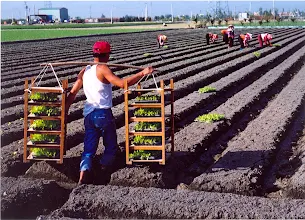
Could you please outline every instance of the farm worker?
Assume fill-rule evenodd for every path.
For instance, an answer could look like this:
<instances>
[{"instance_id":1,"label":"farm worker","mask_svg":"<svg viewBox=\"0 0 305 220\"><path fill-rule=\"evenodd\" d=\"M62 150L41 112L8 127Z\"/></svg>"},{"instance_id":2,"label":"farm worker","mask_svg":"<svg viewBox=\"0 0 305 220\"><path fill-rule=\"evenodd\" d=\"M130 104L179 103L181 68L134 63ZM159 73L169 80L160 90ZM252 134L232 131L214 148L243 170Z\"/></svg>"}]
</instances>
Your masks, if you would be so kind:
<instances>
[{"instance_id":1,"label":"farm worker","mask_svg":"<svg viewBox=\"0 0 305 220\"><path fill-rule=\"evenodd\" d=\"M265 34L259 34L258 36L258 40L261 48L262 46L263 48L263 42L264 42L266 46L272 46L271 42L270 42L272 39L272 35L267 33L263 33Z\"/></svg>"},{"instance_id":2,"label":"farm worker","mask_svg":"<svg viewBox=\"0 0 305 220\"><path fill-rule=\"evenodd\" d=\"M216 34L211 33L207 33L206 36L207 45L211 44L210 43L210 39L212 44L218 39L218 35Z\"/></svg>"},{"instance_id":3,"label":"farm worker","mask_svg":"<svg viewBox=\"0 0 305 220\"><path fill-rule=\"evenodd\" d=\"M252 38L252 34L248 33L244 34L240 34L238 38L238 40L240 44L240 49L242 49L249 46L249 40L253 39Z\"/></svg>"},{"instance_id":4,"label":"farm worker","mask_svg":"<svg viewBox=\"0 0 305 220\"><path fill-rule=\"evenodd\" d=\"M225 44L228 44L228 39L227 30L225 29L226 30L221 30L221 34L223 37L223 42L225 42Z\"/></svg>"},{"instance_id":5,"label":"farm worker","mask_svg":"<svg viewBox=\"0 0 305 220\"><path fill-rule=\"evenodd\" d=\"M106 64L96 64L98 65L86 66L79 72L77 79L72 88L66 100L66 110L69 111L69 107L73 102L79 90L83 87L84 92L87 99L83 109L85 131L84 144L84 150L81 157L79 184L90 183L91 179L92 159L96 152L100 137L103 137L103 142L105 149L103 156L100 161L101 170L103 170L111 165L114 161L117 149L117 139L115 121L111 110L112 104L112 84L121 88L124 88L124 80L115 75ZM94 62L102 62L107 63L109 59L111 48L109 43L104 41L97 41L93 46L93 56ZM150 66L137 73L126 78L127 82L129 86L134 84L143 77L153 72L155 70Z\"/></svg>"},{"instance_id":6,"label":"farm worker","mask_svg":"<svg viewBox=\"0 0 305 220\"><path fill-rule=\"evenodd\" d=\"M229 43L228 48L229 48L233 46L234 34L234 27L233 25L229 25L227 30L226 31L228 38L228 45Z\"/></svg>"},{"instance_id":7,"label":"farm worker","mask_svg":"<svg viewBox=\"0 0 305 220\"><path fill-rule=\"evenodd\" d=\"M158 44L158 48L160 48L160 45L162 48L167 40L167 36L165 35L158 35L157 40Z\"/></svg>"}]
</instances>

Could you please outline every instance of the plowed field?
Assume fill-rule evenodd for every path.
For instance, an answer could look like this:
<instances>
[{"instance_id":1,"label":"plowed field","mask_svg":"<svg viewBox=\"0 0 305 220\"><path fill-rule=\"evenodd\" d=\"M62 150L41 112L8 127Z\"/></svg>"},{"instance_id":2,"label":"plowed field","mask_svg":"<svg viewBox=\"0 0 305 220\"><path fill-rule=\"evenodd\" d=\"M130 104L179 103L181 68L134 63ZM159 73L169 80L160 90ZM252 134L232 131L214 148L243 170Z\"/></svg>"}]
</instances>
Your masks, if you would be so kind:
<instances>
[{"instance_id":1,"label":"plowed field","mask_svg":"<svg viewBox=\"0 0 305 220\"><path fill-rule=\"evenodd\" d=\"M214 44L207 45L205 39L206 29L184 29L163 31L169 38L168 49L157 48L156 36L161 32L156 31L137 33L71 38L25 42L6 43L1 45L1 204L2 218L35 218L39 216L43 218L147 218L305 218L305 29L250 29L254 37L250 42L251 47L241 50L236 39L233 48L227 48L221 38ZM125 139L123 90L113 87L113 112L116 122L120 151L117 156L114 166L102 172L94 168L95 185L85 185L77 187L79 163L83 145L84 129L82 111L85 100L85 93L81 90L70 110L67 132L67 150L63 165L43 162L35 162L24 164L22 160L23 146L23 108L24 80L38 75L41 70L40 64L46 62L79 61L92 61L91 48L96 40L106 40L112 44L112 63L146 66L151 65L161 71L156 78L157 81L164 80L168 86L170 78L175 80L175 151L163 166L156 164L139 164L126 167L124 149ZM68 79L71 88L81 67L77 66L55 67L59 79ZM208 124L194 121L197 116L212 112L226 115L224 120ZM257 34L267 32L273 35L272 43L280 46L258 48ZM39 85L46 86L56 86L57 82L53 74L47 74ZM125 77L138 71L114 68L115 75ZM199 94L198 89L208 85L216 88L216 92ZM142 84L146 88L156 86L152 78ZM97 156L94 161L96 164L104 149L101 141ZM259 51L261 55L258 59L252 52ZM151 53L150 58L142 55L146 53ZM238 29L237 33L250 31Z\"/></svg>"}]
</instances>

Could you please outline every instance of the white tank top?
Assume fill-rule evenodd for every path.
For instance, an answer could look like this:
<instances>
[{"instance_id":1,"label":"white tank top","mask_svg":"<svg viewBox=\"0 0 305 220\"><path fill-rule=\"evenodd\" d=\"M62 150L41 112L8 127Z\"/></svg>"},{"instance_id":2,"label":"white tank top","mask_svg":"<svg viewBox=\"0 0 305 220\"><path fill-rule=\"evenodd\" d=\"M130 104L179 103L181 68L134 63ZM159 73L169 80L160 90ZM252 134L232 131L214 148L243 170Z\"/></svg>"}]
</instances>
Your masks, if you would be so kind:
<instances>
[{"instance_id":1,"label":"white tank top","mask_svg":"<svg viewBox=\"0 0 305 220\"><path fill-rule=\"evenodd\" d=\"M83 114L85 117L95 109L108 109L112 107L112 85L103 83L97 78L96 73L96 69L97 65L90 66L88 65L85 70L83 77L83 88L87 99L84 108Z\"/></svg>"}]
</instances>

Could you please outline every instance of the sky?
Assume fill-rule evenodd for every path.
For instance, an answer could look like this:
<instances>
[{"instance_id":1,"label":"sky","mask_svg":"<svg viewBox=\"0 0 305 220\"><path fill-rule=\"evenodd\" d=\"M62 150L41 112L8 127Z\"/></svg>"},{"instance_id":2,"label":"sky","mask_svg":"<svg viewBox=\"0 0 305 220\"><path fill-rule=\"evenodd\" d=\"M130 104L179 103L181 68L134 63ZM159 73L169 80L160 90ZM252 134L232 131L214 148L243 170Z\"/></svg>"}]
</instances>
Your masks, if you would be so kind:
<instances>
[{"instance_id":1,"label":"sky","mask_svg":"<svg viewBox=\"0 0 305 220\"><path fill-rule=\"evenodd\" d=\"M212 7L216 5L216 0L188 1L190 0L178 1L171 0L169 1L160 1L154 0L148 1L140 0L106 1L108 0L92 1L5 1L1 0L1 19L6 19L14 17L16 19L25 18L25 4L28 6L30 14L38 13L38 9L50 6L53 8L60 7L64 7L68 9L68 13L70 17L74 17L78 16L82 18L97 17L101 17L103 15L110 18L112 10L113 17L121 17L127 15L138 16L145 17L145 8L147 5L148 11L148 16L158 16L167 14L171 14L171 9L174 16L181 15L186 15L205 14L210 11ZM273 8L273 1L246 0L242 1L220 0L222 1L218 1L222 9L228 7L230 11L237 13L246 11L257 12L260 7L268 10ZM274 0L274 7L281 12L283 8L287 11L298 9L305 11L305 0L292 1Z\"/></svg>"}]
</instances>

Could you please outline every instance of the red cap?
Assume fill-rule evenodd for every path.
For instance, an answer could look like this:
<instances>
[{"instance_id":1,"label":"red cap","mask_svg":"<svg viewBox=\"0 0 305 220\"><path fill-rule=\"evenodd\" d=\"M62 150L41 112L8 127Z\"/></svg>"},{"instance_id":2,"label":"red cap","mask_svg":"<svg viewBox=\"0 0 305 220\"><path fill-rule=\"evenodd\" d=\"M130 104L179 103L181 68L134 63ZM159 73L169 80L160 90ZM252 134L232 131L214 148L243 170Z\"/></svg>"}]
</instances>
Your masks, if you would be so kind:
<instances>
[{"instance_id":1,"label":"red cap","mask_svg":"<svg viewBox=\"0 0 305 220\"><path fill-rule=\"evenodd\" d=\"M105 41L97 41L93 46L93 53L97 53L100 54L105 53L109 53L111 52L111 48L109 43Z\"/></svg>"}]
</instances>

